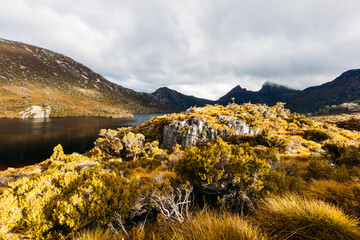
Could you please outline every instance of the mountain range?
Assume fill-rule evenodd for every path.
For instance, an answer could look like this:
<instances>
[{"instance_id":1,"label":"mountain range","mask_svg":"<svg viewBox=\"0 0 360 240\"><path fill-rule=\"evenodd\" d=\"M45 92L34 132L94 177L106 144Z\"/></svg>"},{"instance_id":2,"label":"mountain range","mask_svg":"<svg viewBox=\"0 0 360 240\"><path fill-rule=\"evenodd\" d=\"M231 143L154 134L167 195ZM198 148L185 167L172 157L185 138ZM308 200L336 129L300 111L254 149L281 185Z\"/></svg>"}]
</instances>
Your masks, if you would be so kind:
<instances>
[{"instance_id":1,"label":"mountain range","mask_svg":"<svg viewBox=\"0 0 360 240\"><path fill-rule=\"evenodd\" d=\"M192 106L200 107L209 104L215 104L226 105L233 102L240 104L248 102L272 105L279 101L285 102L287 107L294 111L301 113L316 112L328 106L339 105L351 102L360 103L360 70L351 70L344 73L334 80L319 86L311 87L302 91L293 89L266 81L259 91L250 91L239 86L235 87L224 96L215 101L189 96L163 86L152 93L137 92L109 81L82 64L64 55L42 48L18 42L0 39L0 117L36 117L39 109L50 117L81 116L103 116L107 117L126 116L137 113L161 113L182 111ZM37 111L34 106L39 107Z\"/></svg>"}]
</instances>

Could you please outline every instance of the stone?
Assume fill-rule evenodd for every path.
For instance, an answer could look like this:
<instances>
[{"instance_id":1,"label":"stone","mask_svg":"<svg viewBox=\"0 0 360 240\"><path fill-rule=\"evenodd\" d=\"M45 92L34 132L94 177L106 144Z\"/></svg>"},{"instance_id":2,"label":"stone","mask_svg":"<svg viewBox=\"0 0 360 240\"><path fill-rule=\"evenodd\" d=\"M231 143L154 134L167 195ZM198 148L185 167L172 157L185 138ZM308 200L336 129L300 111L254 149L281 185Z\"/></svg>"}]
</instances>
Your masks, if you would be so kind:
<instances>
[{"instance_id":1,"label":"stone","mask_svg":"<svg viewBox=\"0 0 360 240\"><path fill-rule=\"evenodd\" d=\"M223 127L214 127L214 124L208 124L205 119L200 117L196 117L190 120L185 120L181 121L177 120L173 120L171 123L164 126L162 141L161 146L164 148L170 148L176 145L176 144L180 144L185 147L189 148L196 145L200 143L205 143L215 139L218 137L235 136L235 137L242 136L247 135L245 134L255 135L257 132L246 123L246 122L239 118L223 115L219 115L217 118L217 123L223 125Z\"/></svg>"},{"instance_id":2,"label":"stone","mask_svg":"<svg viewBox=\"0 0 360 240\"><path fill-rule=\"evenodd\" d=\"M37 105L33 105L25 110L18 113L19 114L21 118L49 118L51 111L51 106L47 106L43 107Z\"/></svg>"}]
</instances>

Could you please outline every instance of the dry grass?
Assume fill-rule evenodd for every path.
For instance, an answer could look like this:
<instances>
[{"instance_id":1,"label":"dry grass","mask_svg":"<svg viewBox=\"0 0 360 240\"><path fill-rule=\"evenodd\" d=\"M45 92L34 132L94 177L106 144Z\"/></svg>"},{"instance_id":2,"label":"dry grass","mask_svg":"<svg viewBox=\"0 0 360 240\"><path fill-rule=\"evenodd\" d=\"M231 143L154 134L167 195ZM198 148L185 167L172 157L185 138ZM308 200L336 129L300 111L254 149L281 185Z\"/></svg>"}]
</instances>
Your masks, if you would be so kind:
<instances>
[{"instance_id":1,"label":"dry grass","mask_svg":"<svg viewBox=\"0 0 360 240\"><path fill-rule=\"evenodd\" d=\"M261 227L275 239L325 239L329 240L350 239L360 239L360 229L358 225L358 221L352 217L344 214L339 208L319 200L311 199L305 199L304 197L297 195L289 194L282 197L280 196L269 197L263 200L255 212L257 221Z\"/></svg>"},{"instance_id":2,"label":"dry grass","mask_svg":"<svg viewBox=\"0 0 360 240\"><path fill-rule=\"evenodd\" d=\"M109 240L118 239L110 230L106 230L102 228L96 227L98 228L84 230L78 233L73 239L74 240Z\"/></svg>"},{"instance_id":3,"label":"dry grass","mask_svg":"<svg viewBox=\"0 0 360 240\"><path fill-rule=\"evenodd\" d=\"M218 213L211 211L205 212L200 212L196 214L192 217L187 219L181 224L172 225L170 228L165 239L188 240L213 240L228 239L251 240L263 240L267 239L259 230L257 227L253 225L248 221L239 217L240 216L228 213Z\"/></svg>"},{"instance_id":4,"label":"dry grass","mask_svg":"<svg viewBox=\"0 0 360 240\"><path fill-rule=\"evenodd\" d=\"M305 193L308 196L324 200L324 201L329 202L341 207L347 214L353 215L360 218L360 182L348 182L342 183L332 180L317 180L310 183L308 188Z\"/></svg>"}]
</instances>

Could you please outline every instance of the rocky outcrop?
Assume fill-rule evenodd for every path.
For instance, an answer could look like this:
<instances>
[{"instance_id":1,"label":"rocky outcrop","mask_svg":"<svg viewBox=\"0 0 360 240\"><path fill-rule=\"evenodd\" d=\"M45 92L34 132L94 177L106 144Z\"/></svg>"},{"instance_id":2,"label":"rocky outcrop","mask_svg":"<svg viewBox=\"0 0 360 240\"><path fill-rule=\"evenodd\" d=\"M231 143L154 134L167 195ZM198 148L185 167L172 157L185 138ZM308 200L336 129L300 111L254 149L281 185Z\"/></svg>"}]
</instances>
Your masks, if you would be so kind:
<instances>
[{"instance_id":1,"label":"rocky outcrop","mask_svg":"<svg viewBox=\"0 0 360 240\"><path fill-rule=\"evenodd\" d=\"M23 118L49 118L52 108L49 106L42 107L37 105L34 105L30 107L23 111L19 112L20 117Z\"/></svg>"},{"instance_id":2,"label":"rocky outcrop","mask_svg":"<svg viewBox=\"0 0 360 240\"><path fill-rule=\"evenodd\" d=\"M196 145L201 142L205 143L217 138L217 137L242 136L246 134L255 135L257 132L252 128L245 123L242 119L234 117L223 115L218 115L217 118L217 123L207 123L206 120L200 117L196 117L190 120L185 120L181 121L175 120L169 124L164 126L162 141L162 147L169 148L179 144L188 148Z\"/></svg>"}]
</instances>

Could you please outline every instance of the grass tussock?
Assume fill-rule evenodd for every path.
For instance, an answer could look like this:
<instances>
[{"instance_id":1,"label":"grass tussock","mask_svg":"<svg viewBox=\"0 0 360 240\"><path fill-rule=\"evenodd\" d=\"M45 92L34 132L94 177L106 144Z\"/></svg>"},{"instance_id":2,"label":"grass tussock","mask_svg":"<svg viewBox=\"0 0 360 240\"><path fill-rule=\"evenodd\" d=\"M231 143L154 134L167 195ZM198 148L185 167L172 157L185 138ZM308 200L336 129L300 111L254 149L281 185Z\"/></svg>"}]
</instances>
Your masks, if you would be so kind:
<instances>
[{"instance_id":1,"label":"grass tussock","mask_svg":"<svg viewBox=\"0 0 360 240\"><path fill-rule=\"evenodd\" d=\"M79 232L73 239L74 240L110 240L117 239L115 235L109 230L104 229L99 227L96 228L83 230Z\"/></svg>"},{"instance_id":2,"label":"grass tussock","mask_svg":"<svg viewBox=\"0 0 360 240\"><path fill-rule=\"evenodd\" d=\"M309 186L305 192L306 196L317 198L336 205L341 207L346 213L360 218L360 182L339 182L332 180L313 180L309 185Z\"/></svg>"},{"instance_id":3,"label":"grass tussock","mask_svg":"<svg viewBox=\"0 0 360 240\"><path fill-rule=\"evenodd\" d=\"M170 226L170 230L164 239L189 240L200 240L198 239L207 240L231 239L248 240L263 240L267 239L260 231L258 227L252 224L248 221L236 215L228 213L217 213L213 211L195 213L194 217L186 219L183 223Z\"/></svg>"},{"instance_id":4,"label":"grass tussock","mask_svg":"<svg viewBox=\"0 0 360 240\"><path fill-rule=\"evenodd\" d=\"M296 239L300 240L304 239L325 239L329 240L350 239L360 239L360 229L356 219L345 214L339 208L319 200L313 199L307 199L301 196L292 194L289 194L282 197L280 196L268 197L263 200L256 211L256 218L259 225L275 239Z\"/></svg>"}]
</instances>

